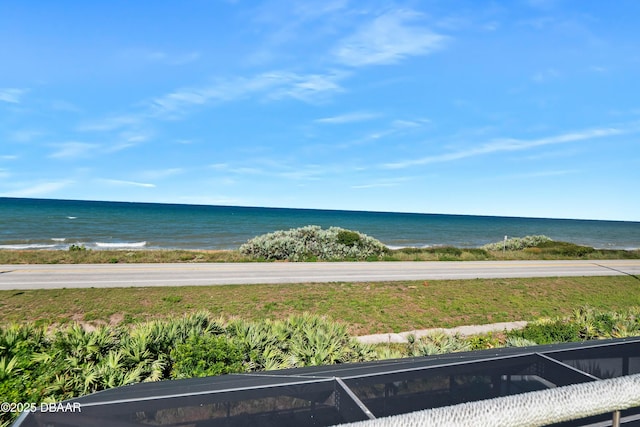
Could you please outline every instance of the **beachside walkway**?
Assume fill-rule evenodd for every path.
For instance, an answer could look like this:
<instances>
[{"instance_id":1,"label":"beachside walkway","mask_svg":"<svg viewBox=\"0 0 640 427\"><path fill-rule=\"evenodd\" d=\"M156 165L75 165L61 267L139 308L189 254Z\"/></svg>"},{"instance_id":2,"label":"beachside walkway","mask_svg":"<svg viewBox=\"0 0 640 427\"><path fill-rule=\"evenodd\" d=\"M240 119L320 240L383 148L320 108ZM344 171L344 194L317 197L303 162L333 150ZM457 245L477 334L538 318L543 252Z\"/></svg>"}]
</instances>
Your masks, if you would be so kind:
<instances>
[{"instance_id":1,"label":"beachside walkway","mask_svg":"<svg viewBox=\"0 0 640 427\"><path fill-rule=\"evenodd\" d=\"M378 334L362 336L356 338L359 342L367 344L398 343L408 343L408 336L412 335L417 338L435 333L444 333L450 335L472 336L492 332L501 332L507 330L519 329L523 328L527 325L527 321L516 321L514 322L504 322L481 325L473 325L461 326L453 328L436 328L396 333Z\"/></svg>"}]
</instances>

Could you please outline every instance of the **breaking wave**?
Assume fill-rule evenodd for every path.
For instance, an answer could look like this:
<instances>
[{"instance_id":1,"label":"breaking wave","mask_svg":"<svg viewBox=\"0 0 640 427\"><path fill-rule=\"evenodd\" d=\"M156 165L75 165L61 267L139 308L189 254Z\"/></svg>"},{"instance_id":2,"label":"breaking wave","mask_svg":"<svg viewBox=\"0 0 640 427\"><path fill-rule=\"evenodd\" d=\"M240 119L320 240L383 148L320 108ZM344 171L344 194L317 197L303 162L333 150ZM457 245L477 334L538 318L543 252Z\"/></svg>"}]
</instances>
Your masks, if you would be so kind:
<instances>
[{"instance_id":1,"label":"breaking wave","mask_svg":"<svg viewBox=\"0 0 640 427\"><path fill-rule=\"evenodd\" d=\"M145 247L147 243L145 240L141 242L95 242L95 245L99 248L107 248L111 249L120 248L140 248Z\"/></svg>"},{"instance_id":2,"label":"breaking wave","mask_svg":"<svg viewBox=\"0 0 640 427\"><path fill-rule=\"evenodd\" d=\"M0 249L13 250L18 250L39 249L51 249L56 247L58 245L52 244L45 244L29 243L24 244L12 244L0 245Z\"/></svg>"}]
</instances>

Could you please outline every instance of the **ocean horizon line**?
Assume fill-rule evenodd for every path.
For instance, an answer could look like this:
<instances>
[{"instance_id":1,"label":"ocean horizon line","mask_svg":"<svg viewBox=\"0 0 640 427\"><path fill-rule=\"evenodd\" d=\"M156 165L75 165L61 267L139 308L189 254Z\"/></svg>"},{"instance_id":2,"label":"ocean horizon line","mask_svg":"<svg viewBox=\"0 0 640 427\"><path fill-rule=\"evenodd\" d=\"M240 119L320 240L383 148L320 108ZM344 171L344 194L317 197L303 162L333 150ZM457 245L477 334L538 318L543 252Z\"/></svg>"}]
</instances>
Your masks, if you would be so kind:
<instances>
[{"instance_id":1,"label":"ocean horizon line","mask_svg":"<svg viewBox=\"0 0 640 427\"><path fill-rule=\"evenodd\" d=\"M128 247L203 249L234 249L258 235L312 225L328 228L333 226L360 232L377 239L389 247L430 247L437 246L478 247L503 240L505 236L522 237L529 235L544 235L556 241L564 241L596 248L616 248L621 249L640 248L640 223L625 221L474 215L297 208L114 201L31 198L0 198L0 247L39 245L46 247L65 247L73 243L105 248L121 246Z\"/></svg>"},{"instance_id":2,"label":"ocean horizon line","mask_svg":"<svg viewBox=\"0 0 640 427\"><path fill-rule=\"evenodd\" d=\"M243 209L285 210L302 211L332 212L341 213L386 214L413 215L436 216L466 217L489 218L520 219L543 220L576 221L611 222L632 223L636 223L640 224L640 220L607 219L585 218L555 217L510 215L473 214L465 213L418 212L410 211L376 210L354 209L322 208L298 207L268 206L232 205L216 204L142 201L111 200L54 198L36 197L18 197L0 196L0 199L58 202L77 202L137 205L150 205L173 206L226 208Z\"/></svg>"}]
</instances>

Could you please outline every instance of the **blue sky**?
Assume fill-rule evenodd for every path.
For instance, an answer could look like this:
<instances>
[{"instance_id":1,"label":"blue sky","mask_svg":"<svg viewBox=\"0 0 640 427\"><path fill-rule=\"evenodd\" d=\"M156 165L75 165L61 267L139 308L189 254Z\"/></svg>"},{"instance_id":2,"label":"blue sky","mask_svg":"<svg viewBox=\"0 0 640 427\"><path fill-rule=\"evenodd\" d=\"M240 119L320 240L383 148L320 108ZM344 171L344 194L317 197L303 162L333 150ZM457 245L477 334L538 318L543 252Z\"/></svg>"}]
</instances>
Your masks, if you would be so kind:
<instances>
[{"instance_id":1,"label":"blue sky","mask_svg":"<svg viewBox=\"0 0 640 427\"><path fill-rule=\"evenodd\" d=\"M516 0L512 1L358 1L354 0L294 1L193 0L171 1L85 1L3 0L0 11L0 196L439 213L627 220L640 221L640 31L637 26L640 4L637 0L595 1Z\"/></svg>"}]
</instances>

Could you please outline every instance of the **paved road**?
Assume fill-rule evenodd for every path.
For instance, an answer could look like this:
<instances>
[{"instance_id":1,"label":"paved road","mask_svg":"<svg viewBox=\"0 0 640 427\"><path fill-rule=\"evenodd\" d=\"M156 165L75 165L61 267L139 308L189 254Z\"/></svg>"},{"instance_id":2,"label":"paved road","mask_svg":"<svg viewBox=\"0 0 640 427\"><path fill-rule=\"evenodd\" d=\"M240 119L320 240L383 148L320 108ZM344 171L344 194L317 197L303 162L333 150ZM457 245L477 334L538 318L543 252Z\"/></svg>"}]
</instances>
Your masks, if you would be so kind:
<instances>
[{"instance_id":1,"label":"paved road","mask_svg":"<svg viewBox=\"0 0 640 427\"><path fill-rule=\"evenodd\" d=\"M74 265L0 265L0 290L23 289L102 287L133 287L275 283L358 281L417 280L529 277L633 275L640 278L640 260L613 260L609 261L490 261L468 262L353 262L327 263L219 263L197 264L106 264Z\"/></svg>"}]
</instances>

